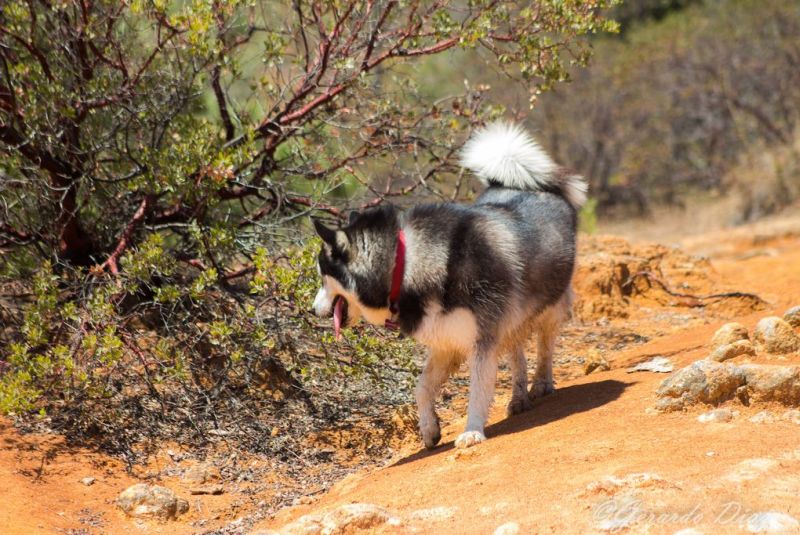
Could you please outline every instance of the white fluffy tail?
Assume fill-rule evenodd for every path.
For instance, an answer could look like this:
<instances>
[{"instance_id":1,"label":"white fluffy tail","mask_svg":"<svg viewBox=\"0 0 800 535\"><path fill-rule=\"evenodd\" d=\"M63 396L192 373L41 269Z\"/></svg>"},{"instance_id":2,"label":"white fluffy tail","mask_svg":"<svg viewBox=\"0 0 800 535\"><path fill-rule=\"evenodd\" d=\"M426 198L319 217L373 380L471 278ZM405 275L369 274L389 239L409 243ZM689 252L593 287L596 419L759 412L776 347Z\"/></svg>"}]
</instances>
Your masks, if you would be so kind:
<instances>
[{"instance_id":1,"label":"white fluffy tail","mask_svg":"<svg viewBox=\"0 0 800 535\"><path fill-rule=\"evenodd\" d=\"M560 193L576 210L586 202L587 186L582 177L567 171L556 164L530 135L518 125L501 121L490 124L477 132L466 142L461 155L461 162L463 166L473 171L486 186L497 185L509 188L532 191L548 191Z\"/></svg>"}]
</instances>

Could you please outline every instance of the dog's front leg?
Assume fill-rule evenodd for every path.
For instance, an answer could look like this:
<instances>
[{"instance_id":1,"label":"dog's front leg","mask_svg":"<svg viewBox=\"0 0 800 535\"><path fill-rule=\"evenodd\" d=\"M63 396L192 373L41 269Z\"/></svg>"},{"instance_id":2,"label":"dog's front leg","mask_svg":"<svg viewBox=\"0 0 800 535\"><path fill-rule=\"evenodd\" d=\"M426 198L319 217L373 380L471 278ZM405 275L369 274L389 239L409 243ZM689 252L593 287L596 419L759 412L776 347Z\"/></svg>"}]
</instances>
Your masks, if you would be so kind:
<instances>
[{"instance_id":1,"label":"dog's front leg","mask_svg":"<svg viewBox=\"0 0 800 535\"><path fill-rule=\"evenodd\" d=\"M470 360L470 392L466 430L455 440L455 445L458 449L471 446L486 440L484 433L484 427L488 417L488 413L493 399L498 365L496 351L492 348L483 348L479 347Z\"/></svg>"},{"instance_id":2,"label":"dog's front leg","mask_svg":"<svg viewBox=\"0 0 800 535\"><path fill-rule=\"evenodd\" d=\"M435 403L442 385L447 378L452 364L452 356L447 353L431 350L419 379L416 391L416 397L418 409L419 427L426 448L432 448L436 446L441 438L440 426L438 417L435 410Z\"/></svg>"}]
</instances>

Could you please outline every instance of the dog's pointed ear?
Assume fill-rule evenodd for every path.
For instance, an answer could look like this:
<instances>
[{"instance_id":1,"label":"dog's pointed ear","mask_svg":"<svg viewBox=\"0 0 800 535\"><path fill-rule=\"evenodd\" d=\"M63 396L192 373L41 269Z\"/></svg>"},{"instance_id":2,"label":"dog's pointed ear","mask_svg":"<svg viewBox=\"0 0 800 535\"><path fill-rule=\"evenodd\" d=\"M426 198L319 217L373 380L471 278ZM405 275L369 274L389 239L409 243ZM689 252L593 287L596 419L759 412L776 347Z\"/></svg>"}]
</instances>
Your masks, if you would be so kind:
<instances>
[{"instance_id":1,"label":"dog's pointed ear","mask_svg":"<svg viewBox=\"0 0 800 535\"><path fill-rule=\"evenodd\" d=\"M328 227L318 219L312 218L315 229L317 233L325 243L329 245L332 249L341 253L344 253L348 251L350 243L349 239L346 233L340 229L333 229Z\"/></svg>"},{"instance_id":2,"label":"dog's pointed ear","mask_svg":"<svg viewBox=\"0 0 800 535\"><path fill-rule=\"evenodd\" d=\"M352 225L358 218L360 214L359 213L359 212L354 210L349 212L348 219L348 225Z\"/></svg>"},{"instance_id":3,"label":"dog's pointed ear","mask_svg":"<svg viewBox=\"0 0 800 535\"><path fill-rule=\"evenodd\" d=\"M337 231L326 226L320 219L312 218L313 224L317 233L324 242L332 246L336 245L336 237Z\"/></svg>"}]
</instances>

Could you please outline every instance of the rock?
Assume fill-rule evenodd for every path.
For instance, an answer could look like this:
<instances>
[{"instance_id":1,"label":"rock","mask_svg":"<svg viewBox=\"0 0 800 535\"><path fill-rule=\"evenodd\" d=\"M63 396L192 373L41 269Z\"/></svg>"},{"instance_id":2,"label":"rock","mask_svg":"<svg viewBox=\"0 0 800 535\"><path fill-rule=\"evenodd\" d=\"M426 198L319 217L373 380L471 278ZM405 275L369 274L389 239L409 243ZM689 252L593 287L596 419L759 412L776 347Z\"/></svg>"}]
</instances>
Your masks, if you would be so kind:
<instances>
[{"instance_id":1,"label":"rock","mask_svg":"<svg viewBox=\"0 0 800 535\"><path fill-rule=\"evenodd\" d=\"M770 353L779 354L789 353L800 349L800 339L794 332L791 325L782 319L775 316L766 317L759 321L754 332L754 337L757 344L764 350Z\"/></svg>"},{"instance_id":2,"label":"rock","mask_svg":"<svg viewBox=\"0 0 800 535\"><path fill-rule=\"evenodd\" d=\"M715 348L743 340L749 340L749 335L747 330L741 323L732 322L724 325L716 331L711 340L711 345Z\"/></svg>"},{"instance_id":3,"label":"rock","mask_svg":"<svg viewBox=\"0 0 800 535\"><path fill-rule=\"evenodd\" d=\"M744 373L749 397L751 401L773 401L792 406L800 405L800 366L758 365L750 364L739 367Z\"/></svg>"},{"instance_id":4,"label":"rock","mask_svg":"<svg viewBox=\"0 0 800 535\"><path fill-rule=\"evenodd\" d=\"M755 356L756 352L755 348L750 340L739 340L734 342L717 347L709 356L708 359L717 362L721 362L743 355Z\"/></svg>"},{"instance_id":5,"label":"rock","mask_svg":"<svg viewBox=\"0 0 800 535\"><path fill-rule=\"evenodd\" d=\"M785 366L771 365L718 363L710 360L700 360L680 370L662 382L657 391L658 400L655 409L663 411L679 410L698 403L717 405L734 398L739 398L745 404L752 402L778 402L785 405L794 406L800 405L800 366Z\"/></svg>"},{"instance_id":6,"label":"rock","mask_svg":"<svg viewBox=\"0 0 800 535\"><path fill-rule=\"evenodd\" d=\"M640 363L628 370L628 373L642 371L646 371L658 373L670 373L673 371L674 367L672 363L668 358L659 356L645 362Z\"/></svg>"},{"instance_id":7,"label":"rock","mask_svg":"<svg viewBox=\"0 0 800 535\"><path fill-rule=\"evenodd\" d=\"M396 517L392 517L387 510L376 505L363 503L356 503L343 505L331 511L306 515L279 530L283 535L337 535L373 531L385 525L397 526L401 523Z\"/></svg>"},{"instance_id":8,"label":"rock","mask_svg":"<svg viewBox=\"0 0 800 535\"><path fill-rule=\"evenodd\" d=\"M726 408L719 408L700 415L697 420L702 423L707 423L711 422L720 423L731 421L738 413L737 411L732 411Z\"/></svg>"},{"instance_id":9,"label":"rock","mask_svg":"<svg viewBox=\"0 0 800 535\"><path fill-rule=\"evenodd\" d=\"M745 384L745 377L743 371L735 366L721 364L707 360L700 360L682 369L663 381L657 391L658 401L656 405L656 409L668 411L673 410L679 410L693 404L702 403L715 405L731 399L736 395L737 389Z\"/></svg>"},{"instance_id":10,"label":"rock","mask_svg":"<svg viewBox=\"0 0 800 535\"><path fill-rule=\"evenodd\" d=\"M768 423L772 423L775 421L775 417L769 410L765 410L756 414L749 419L750 422L760 424Z\"/></svg>"},{"instance_id":11,"label":"rock","mask_svg":"<svg viewBox=\"0 0 800 535\"><path fill-rule=\"evenodd\" d=\"M788 310L784 313L783 318L787 323L793 327L800 327L800 306L794 306Z\"/></svg>"},{"instance_id":12,"label":"rock","mask_svg":"<svg viewBox=\"0 0 800 535\"><path fill-rule=\"evenodd\" d=\"M661 489L674 487L671 483L657 474L645 472L643 473L632 473L621 477L613 476L607 476L601 480L593 482L586 486L585 495L602 494L613 496L622 490L632 489L653 488L657 488Z\"/></svg>"},{"instance_id":13,"label":"rock","mask_svg":"<svg viewBox=\"0 0 800 535\"><path fill-rule=\"evenodd\" d=\"M584 372L586 376L596 371L606 371L610 370L610 366L606 359L596 350L593 350L588 353L584 363Z\"/></svg>"},{"instance_id":14,"label":"rock","mask_svg":"<svg viewBox=\"0 0 800 535\"><path fill-rule=\"evenodd\" d=\"M673 535L704 535L703 532L695 528L686 528L681 530L674 533Z\"/></svg>"},{"instance_id":15,"label":"rock","mask_svg":"<svg viewBox=\"0 0 800 535\"><path fill-rule=\"evenodd\" d=\"M787 411L782 415L781 419L792 422L796 424L800 425L800 410L796 409L791 410Z\"/></svg>"},{"instance_id":16,"label":"rock","mask_svg":"<svg viewBox=\"0 0 800 535\"><path fill-rule=\"evenodd\" d=\"M175 519L179 515L188 511L188 502L177 497L173 491L164 487L141 483L132 486L123 491L117 498L117 504L127 515L139 518L154 518L164 520Z\"/></svg>"},{"instance_id":17,"label":"rock","mask_svg":"<svg viewBox=\"0 0 800 535\"><path fill-rule=\"evenodd\" d=\"M755 513L748 518L746 526L748 531L752 533L780 533L778 532L797 533L800 529L800 522L796 519L786 514L773 511Z\"/></svg>"},{"instance_id":18,"label":"rock","mask_svg":"<svg viewBox=\"0 0 800 535\"><path fill-rule=\"evenodd\" d=\"M453 507L439 506L430 508L417 510L411 513L409 517L414 520L439 521L447 520L454 517L457 512L457 509Z\"/></svg>"},{"instance_id":19,"label":"rock","mask_svg":"<svg viewBox=\"0 0 800 535\"><path fill-rule=\"evenodd\" d=\"M508 522L501 525L494 530L493 535L517 535L520 531L519 523L513 522Z\"/></svg>"},{"instance_id":20,"label":"rock","mask_svg":"<svg viewBox=\"0 0 800 535\"><path fill-rule=\"evenodd\" d=\"M735 468L724 477L728 481L739 483L745 481L750 481L758 479L768 472L780 465L779 461L769 458L753 458L746 459L737 464Z\"/></svg>"},{"instance_id":21,"label":"rock","mask_svg":"<svg viewBox=\"0 0 800 535\"><path fill-rule=\"evenodd\" d=\"M195 487L190 489L190 494L195 495L219 495L223 494L224 490L222 485L216 484L218 485L210 485L199 487Z\"/></svg>"},{"instance_id":22,"label":"rock","mask_svg":"<svg viewBox=\"0 0 800 535\"><path fill-rule=\"evenodd\" d=\"M92 485L96 482L96 478L92 477L85 477L80 480L81 481L79 482L86 486L90 486Z\"/></svg>"},{"instance_id":23,"label":"rock","mask_svg":"<svg viewBox=\"0 0 800 535\"><path fill-rule=\"evenodd\" d=\"M220 475L219 471L216 467L206 464L198 464L188 468L183 474L182 479L185 482L197 485L201 485L210 481L220 481Z\"/></svg>"}]
</instances>

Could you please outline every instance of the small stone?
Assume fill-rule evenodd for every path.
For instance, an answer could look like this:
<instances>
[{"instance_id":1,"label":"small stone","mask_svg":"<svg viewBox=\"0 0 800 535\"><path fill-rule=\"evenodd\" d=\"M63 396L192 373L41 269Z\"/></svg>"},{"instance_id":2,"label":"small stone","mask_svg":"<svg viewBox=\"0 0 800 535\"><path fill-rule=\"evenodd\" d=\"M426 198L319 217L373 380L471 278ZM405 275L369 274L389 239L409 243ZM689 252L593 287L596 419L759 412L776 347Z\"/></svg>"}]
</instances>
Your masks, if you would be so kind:
<instances>
[{"instance_id":1,"label":"small stone","mask_svg":"<svg viewBox=\"0 0 800 535\"><path fill-rule=\"evenodd\" d=\"M773 316L766 317L759 321L755 328L754 335L756 343L766 351L770 353L779 354L791 353L800 349L800 338L794 332L791 325L779 317Z\"/></svg>"},{"instance_id":2,"label":"small stone","mask_svg":"<svg viewBox=\"0 0 800 535\"><path fill-rule=\"evenodd\" d=\"M659 356L645 362L640 363L628 370L628 373L642 371L646 371L658 373L670 373L673 371L674 367L672 363L667 357Z\"/></svg>"},{"instance_id":3,"label":"small stone","mask_svg":"<svg viewBox=\"0 0 800 535\"><path fill-rule=\"evenodd\" d=\"M703 532L695 528L686 528L681 530L674 533L673 535L704 535Z\"/></svg>"},{"instance_id":4,"label":"small stone","mask_svg":"<svg viewBox=\"0 0 800 535\"><path fill-rule=\"evenodd\" d=\"M123 491L117 498L117 504L127 515L139 518L154 518L164 520L174 519L181 514L188 511L188 502L177 497L173 491L164 487L140 483L132 486Z\"/></svg>"},{"instance_id":5,"label":"small stone","mask_svg":"<svg viewBox=\"0 0 800 535\"><path fill-rule=\"evenodd\" d=\"M756 513L750 516L747 521L747 530L752 533L772 533L787 532L796 533L800 527L800 522L796 519L786 514L773 511Z\"/></svg>"},{"instance_id":6,"label":"small stone","mask_svg":"<svg viewBox=\"0 0 800 535\"><path fill-rule=\"evenodd\" d=\"M716 331L711 340L711 345L715 348L742 340L749 340L749 335L747 330L741 323L732 322L724 325Z\"/></svg>"},{"instance_id":7,"label":"small stone","mask_svg":"<svg viewBox=\"0 0 800 535\"><path fill-rule=\"evenodd\" d=\"M190 494L195 495L219 495L223 494L224 490L222 485L208 485L201 487L197 487L190 489Z\"/></svg>"},{"instance_id":8,"label":"small stone","mask_svg":"<svg viewBox=\"0 0 800 535\"><path fill-rule=\"evenodd\" d=\"M785 412L782 416L782 420L790 421L796 424L800 425L800 409L792 409Z\"/></svg>"},{"instance_id":9,"label":"small stone","mask_svg":"<svg viewBox=\"0 0 800 535\"><path fill-rule=\"evenodd\" d=\"M708 359L716 362L721 362L743 355L755 356L756 352L755 348L750 340L739 340L728 344L722 345L716 348L709 356Z\"/></svg>"},{"instance_id":10,"label":"small stone","mask_svg":"<svg viewBox=\"0 0 800 535\"><path fill-rule=\"evenodd\" d=\"M725 408L719 408L700 415L697 420L702 423L707 423L712 422L719 423L731 421L738 412Z\"/></svg>"},{"instance_id":11,"label":"small stone","mask_svg":"<svg viewBox=\"0 0 800 535\"><path fill-rule=\"evenodd\" d=\"M220 478L219 470L215 467L207 464L198 464L188 468L184 473L182 479L185 482L197 485L201 485L210 481L218 481Z\"/></svg>"},{"instance_id":12,"label":"small stone","mask_svg":"<svg viewBox=\"0 0 800 535\"><path fill-rule=\"evenodd\" d=\"M795 328L800 327L800 305L791 308L784 313L783 318L788 324Z\"/></svg>"},{"instance_id":13,"label":"small stone","mask_svg":"<svg viewBox=\"0 0 800 535\"><path fill-rule=\"evenodd\" d=\"M520 531L519 523L513 522L508 522L501 525L494 530L493 535L517 535Z\"/></svg>"},{"instance_id":14,"label":"small stone","mask_svg":"<svg viewBox=\"0 0 800 535\"><path fill-rule=\"evenodd\" d=\"M79 482L86 486L90 486L92 485L96 482L96 478L92 477L85 477L80 480L81 481Z\"/></svg>"},{"instance_id":15,"label":"small stone","mask_svg":"<svg viewBox=\"0 0 800 535\"><path fill-rule=\"evenodd\" d=\"M749 419L750 422L760 424L772 423L775 421L775 417L769 410L765 410L756 414Z\"/></svg>"},{"instance_id":16,"label":"small stone","mask_svg":"<svg viewBox=\"0 0 800 535\"><path fill-rule=\"evenodd\" d=\"M295 498L292 503L293 506L304 505L308 505L314 503L315 499L311 496L306 496L305 494L304 496L300 496Z\"/></svg>"},{"instance_id":17,"label":"small stone","mask_svg":"<svg viewBox=\"0 0 800 535\"><path fill-rule=\"evenodd\" d=\"M607 360L601 355L599 351L591 350L586 357L584 364L584 374L587 375L597 371L606 371L610 370L610 366Z\"/></svg>"}]
</instances>

